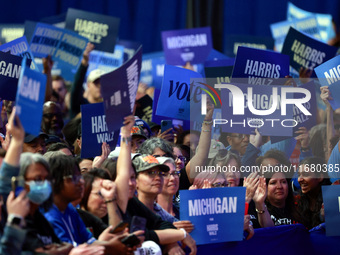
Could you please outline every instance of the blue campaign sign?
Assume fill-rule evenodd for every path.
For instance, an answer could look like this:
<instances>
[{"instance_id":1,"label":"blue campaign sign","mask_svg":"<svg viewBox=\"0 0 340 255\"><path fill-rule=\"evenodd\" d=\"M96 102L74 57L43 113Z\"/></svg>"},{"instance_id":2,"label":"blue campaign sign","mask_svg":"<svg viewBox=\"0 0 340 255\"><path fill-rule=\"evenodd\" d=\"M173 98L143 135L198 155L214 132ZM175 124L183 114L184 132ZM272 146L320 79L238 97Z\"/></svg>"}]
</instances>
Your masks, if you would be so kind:
<instances>
[{"instance_id":1,"label":"blue campaign sign","mask_svg":"<svg viewBox=\"0 0 340 255\"><path fill-rule=\"evenodd\" d=\"M164 116L172 118L186 120L190 120L190 108L195 107L200 109L200 105L199 101L197 107L193 105L192 98L198 94L194 93L200 88L196 84L192 84L190 79L197 78L203 78L200 74L193 71L182 68L169 65L165 65L163 82L160 95L160 98L158 102L156 114L160 116Z\"/></svg>"},{"instance_id":2,"label":"blue campaign sign","mask_svg":"<svg viewBox=\"0 0 340 255\"><path fill-rule=\"evenodd\" d=\"M239 241L243 239L244 212L245 212L245 193L246 189L243 187L235 187L231 188L215 188L191 190L180 190L180 216L181 220L190 220L195 227L193 231L190 234L196 242L197 245L234 241Z\"/></svg>"},{"instance_id":3,"label":"blue campaign sign","mask_svg":"<svg viewBox=\"0 0 340 255\"><path fill-rule=\"evenodd\" d=\"M92 70L98 69L102 70L107 73L112 71L116 69L122 65L123 64L124 54L124 47L119 45L116 45L114 53L110 53L101 51L94 50L90 53L89 60L89 65L86 74L86 78ZM86 83L87 77L84 81L84 82L86 86Z\"/></svg>"},{"instance_id":4,"label":"blue campaign sign","mask_svg":"<svg viewBox=\"0 0 340 255\"><path fill-rule=\"evenodd\" d=\"M217 124L222 126L222 131L227 132L247 134L253 134L255 129L258 128L261 134L264 135L277 136L278 134L281 136L292 136L294 123L293 119L293 106L292 102L286 104L287 100L282 100L284 94L287 99L293 99L292 91L296 90L286 86L271 86L263 85L241 84L236 84L221 84L216 86L215 88L221 88L222 110L222 120L214 122Z\"/></svg>"},{"instance_id":5,"label":"blue campaign sign","mask_svg":"<svg viewBox=\"0 0 340 255\"><path fill-rule=\"evenodd\" d=\"M322 186L323 203L324 203L325 216L326 234L328 236L340 236L340 220L339 222L340 214L340 185L333 185L329 186Z\"/></svg>"},{"instance_id":6,"label":"blue campaign sign","mask_svg":"<svg viewBox=\"0 0 340 255\"><path fill-rule=\"evenodd\" d=\"M301 67L312 70L319 65L328 60L332 58L336 55L337 48L328 45L307 35L302 33L291 27L286 37L282 50L283 54L289 55L290 59L290 66L295 69L298 73Z\"/></svg>"},{"instance_id":7,"label":"blue campaign sign","mask_svg":"<svg viewBox=\"0 0 340 255\"><path fill-rule=\"evenodd\" d=\"M211 51L212 47L212 42L211 31L210 27L205 27L203 28L186 29L180 30L166 31L162 32L162 40L166 63L170 65L176 65L185 66L188 61L192 64L204 63Z\"/></svg>"},{"instance_id":8,"label":"blue campaign sign","mask_svg":"<svg viewBox=\"0 0 340 255\"><path fill-rule=\"evenodd\" d=\"M106 118L103 103L98 103L94 104L89 104L81 105L81 114L82 135L82 139L81 158L90 158L102 155L102 143L105 142L110 146L112 152L116 147L119 135L119 130L118 132L108 131L108 127L106 122Z\"/></svg>"},{"instance_id":9,"label":"blue campaign sign","mask_svg":"<svg viewBox=\"0 0 340 255\"><path fill-rule=\"evenodd\" d=\"M19 80L18 85L15 102L16 102L16 115L18 115L22 124L24 128L25 132L35 135L38 135L41 129L41 122L43 109L43 105L45 100L45 96L46 82L47 78L45 74L40 73L30 69L29 67L25 66L26 58L24 58L22 62L22 67Z\"/></svg>"},{"instance_id":10,"label":"blue campaign sign","mask_svg":"<svg viewBox=\"0 0 340 255\"><path fill-rule=\"evenodd\" d=\"M16 96L19 77L20 75L22 66L21 66L23 58L18 56L13 55L9 53L7 53L0 51L0 98L3 100L7 100L14 101ZM31 60L27 59L26 63L28 66L31 64Z\"/></svg>"},{"instance_id":11,"label":"blue campaign sign","mask_svg":"<svg viewBox=\"0 0 340 255\"><path fill-rule=\"evenodd\" d=\"M89 41L95 45L96 50L110 52L110 53L114 52L115 48L116 41L118 34L120 19L115 17L100 14L69 8L67 12L65 28L74 31L80 35L89 39Z\"/></svg>"},{"instance_id":12,"label":"blue campaign sign","mask_svg":"<svg viewBox=\"0 0 340 255\"><path fill-rule=\"evenodd\" d=\"M273 51L257 49L240 46L237 54L233 71L232 78L244 78L241 83L245 83L261 85L269 85L278 84L279 78L283 78L287 75L289 75L289 56L284 55Z\"/></svg>"},{"instance_id":13,"label":"blue campaign sign","mask_svg":"<svg viewBox=\"0 0 340 255\"><path fill-rule=\"evenodd\" d=\"M304 127L308 130L309 130L314 126L316 125L317 108L316 91L316 85L315 85L313 80L309 82L298 87L300 88L308 90L310 93L311 99L307 102L302 104L305 109L312 115L305 114L302 110L301 112L300 108L295 105L293 107L293 119L295 120L294 125L293 132L292 136L296 137L300 134L294 133L299 130L300 127ZM274 143L287 139L287 137L281 136L276 136L280 133L277 133L277 135L271 137L272 144L273 143ZM298 93L294 94L294 99L299 100L300 100L306 96L306 95L301 93Z\"/></svg>"},{"instance_id":14,"label":"blue campaign sign","mask_svg":"<svg viewBox=\"0 0 340 255\"><path fill-rule=\"evenodd\" d=\"M134 109L136 95L140 77L140 73L142 62L142 47L140 47L134 56L129 61L125 62L122 66L111 72L102 76L101 77L101 93L103 97L105 113L109 132L118 131L122 125L124 118L125 117L132 114Z\"/></svg>"},{"instance_id":15,"label":"blue campaign sign","mask_svg":"<svg viewBox=\"0 0 340 255\"><path fill-rule=\"evenodd\" d=\"M274 41L272 38L268 37L251 36L247 35L227 35L225 41L225 49L224 51L226 55L230 57L234 57L237 55L238 47L241 46L258 49L269 50L273 50L274 48Z\"/></svg>"},{"instance_id":16,"label":"blue campaign sign","mask_svg":"<svg viewBox=\"0 0 340 255\"><path fill-rule=\"evenodd\" d=\"M190 130L190 121L185 120L181 120L175 119L168 117L164 116L160 116L156 114L158 102L160 94L160 89L155 88L154 92L153 105L152 118L152 122L156 123L160 125L162 120L172 120L174 126L178 125L178 123L182 126L184 130Z\"/></svg>"},{"instance_id":17,"label":"blue campaign sign","mask_svg":"<svg viewBox=\"0 0 340 255\"><path fill-rule=\"evenodd\" d=\"M163 52L155 52L153 53L143 54L143 59L141 73L141 82L145 83L149 86L152 86L158 89L162 88L161 87L164 71L165 60Z\"/></svg>"},{"instance_id":18,"label":"blue campaign sign","mask_svg":"<svg viewBox=\"0 0 340 255\"><path fill-rule=\"evenodd\" d=\"M31 40L30 45L31 52L33 53L34 57L41 58L51 55L54 62L53 68L59 70L59 74L63 75L63 78L69 81L73 81L74 76L81 62L82 56L87 44L88 40L87 38L80 36L74 32L70 31L70 30L58 28L53 26L41 23L37 23L36 27Z\"/></svg>"},{"instance_id":19,"label":"blue campaign sign","mask_svg":"<svg viewBox=\"0 0 340 255\"><path fill-rule=\"evenodd\" d=\"M290 21L284 21L276 23L270 25L272 35L275 40L275 45L276 51L281 52L283 44L290 27L292 27L296 29L301 32L305 33L317 39L321 40L320 31L318 24L317 19L315 15L313 15L308 17L300 19L294 19Z\"/></svg>"},{"instance_id":20,"label":"blue campaign sign","mask_svg":"<svg viewBox=\"0 0 340 255\"><path fill-rule=\"evenodd\" d=\"M139 48L141 45L140 43L132 41L124 40L118 40L117 45L120 45L124 47L124 62L128 61L129 59L133 57L135 53Z\"/></svg>"},{"instance_id":21,"label":"blue campaign sign","mask_svg":"<svg viewBox=\"0 0 340 255\"><path fill-rule=\"evenodd\" d=\"M324 86L329 86L329 89L331 93L331 97L334 99L329 101L331 105L334 110L340 108L340 59L340 55L337 56L322 64L315 68L315 72L318 78L321 85Z\"/></svg>"},{"instance_id":22,"label":"blue campaign sign","mask_svg":"<svg viewBox=\"0 0 340 255\"><path fill-rule=\"evenodd\" d=\"M39 72L40 71L35 62L34 57L30 50L27 40L25 36L19 38L7 43L0 46L0 51L6 52L10 52L13 56L14 55L22 57L26 57L32 61L31 63L31 67L30 68Z\"/></svg>"},{"instance_id":23,"label":"blue campaign sign","mask_svg":"<svg viewBox=\"0 0 340 255\"><path fill-rule=\"evenodd\" d=\"M7 43L18 38L23 36L24 32L24 25L22 24L0 24L0 43L3 44Z\"/></svg>"},{"instance_id":24,"label":"blue campaign sign","mask_svg":"<svg viewBox=\"0 0 340 255\"><path fill-rule=\"evenodd\" d=\"M287 19L289 20L296 19L300 19L314 15L316 16L319 28L320 28L320 35L322 40L326 43L335 36L335 33L333 29L332 20L332 15L328 14L312 13L299 8L290 2L288 2L287 15Z\"/></svg>"}]
</instances>

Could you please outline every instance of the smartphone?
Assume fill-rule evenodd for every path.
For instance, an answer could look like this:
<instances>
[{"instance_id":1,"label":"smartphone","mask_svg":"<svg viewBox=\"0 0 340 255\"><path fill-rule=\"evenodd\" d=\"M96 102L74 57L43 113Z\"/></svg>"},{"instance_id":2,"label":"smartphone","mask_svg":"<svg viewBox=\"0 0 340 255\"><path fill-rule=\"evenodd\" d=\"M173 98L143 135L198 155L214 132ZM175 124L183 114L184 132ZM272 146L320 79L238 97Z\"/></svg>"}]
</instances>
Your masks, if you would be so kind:
<instances>
[{"instance_id":1,"label":"smartphone","mask_svg":"<svg viewBox=\"0 0 340 255\"><path fill-rule=\"evenodd\" d=\"M13 176L11 180L12 189L14 193L15 197L17 197L25 188L25 181L23 177L24 176Z\"/></svg>"},{"instance_id":2,"label":"smartphone","mask_svg":"<svg viewBox=\"0 0 340 255\"><path fill-rule=\"evenodd\" d=\"M131 223L130 229L130 233L132 233L136 231L141 230L145 231L146 226L146 222L147 222L146 218L141 217L137 216L133 216Z\"/></svg>"},{"instance_id":3,"label":"smartphone","mask_svg":"<svg viewBox=\"0 0 340 255\"><path fill-rule=\"evenodd\" d=\"M173 127L172 124L172 120L162 120L161 123L161 133L162 133L167 130Z\"/></svg>"},{"instance_id":4,"label":"smartphone","mask_svg":"<svg viewBox=\"0 0 340 255\"><path fill-rule=\"evenodd\" d=\"M129 224L126 222L121 221L115 228L110 231L111 234L115 234L121 232L126 228L127 228Z\"/></svg>"},{"instance_id":5,"label":"smartphone","mask_svg":"<svg viewBox=\"0 0 340 255\"><path fill-rule=\"evenodd\" d=\"M139 244L140 242L140 241L137 236L133 234L129 234L129 235L122 239L121 242L127 246L130 247L132 247Z\"/></svg>"}]
</instances>

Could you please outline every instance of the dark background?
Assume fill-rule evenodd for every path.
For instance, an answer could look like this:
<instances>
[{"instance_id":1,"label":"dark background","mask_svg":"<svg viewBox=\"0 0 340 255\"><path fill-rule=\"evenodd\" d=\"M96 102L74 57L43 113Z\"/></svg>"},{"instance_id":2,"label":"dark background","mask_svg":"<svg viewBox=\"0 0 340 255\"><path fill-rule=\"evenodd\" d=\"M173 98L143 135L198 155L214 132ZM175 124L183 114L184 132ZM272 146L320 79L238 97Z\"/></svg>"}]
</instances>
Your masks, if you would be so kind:
<instances>
[{"instance_id":1,"label":"dark background","mask_svg":"<svg viewBox=\"0 0 340 255\"><path fill-rule=\"evenodd\" d=\"M263 36L271 36L269 24L286 20L287 0L6 0L1 0L0 15L0 23L24 23L25 20L40 21L46 17L65 14L69 7L114 16L120 18L120 24L119 35L120 39L136 41L142 43L144 53L162 50L160 31L170 30L206 26L212 26L214 48L223 52L224 37L233 34L243 34ZM340 0L292 0L291 2L298 7L311 12L326 13L331 14L338 28L340 27Z\"/></svg>"}]
</instances>

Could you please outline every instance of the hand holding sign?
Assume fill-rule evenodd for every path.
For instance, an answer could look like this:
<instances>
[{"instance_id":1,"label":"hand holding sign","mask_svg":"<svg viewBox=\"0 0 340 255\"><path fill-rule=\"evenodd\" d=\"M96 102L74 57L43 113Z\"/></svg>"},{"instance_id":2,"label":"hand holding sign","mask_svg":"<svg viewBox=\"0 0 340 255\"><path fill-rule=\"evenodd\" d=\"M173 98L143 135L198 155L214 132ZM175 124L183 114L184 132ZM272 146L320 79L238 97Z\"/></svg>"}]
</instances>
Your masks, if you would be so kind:
<instances>
[{"instance_id":1,"label":"hand holding sign","mask_svg":"<svg viewBox=\"0 0 340 255\"><path fill-rule=\"evenodd\" d=\"M127 137L131 136L131 132L132 128L135 124L135 119L133 115L128 115L130 116L124 117L124 120L123 125L121 129L121 133L122 137Z\"/></svg>"},{"instance_id":2,"label":"hand holding sign","mask_svg":"<svg viewBox=\"0 0 340 255\"><path fill-rule=\"evenodd\" d=\"M328 90L328 86L324 86L320 88L321 92L320 96L322 100L326 105L328 107L330 107L331 106L329 102L329 100L333 100L332 96L331 98L331 93L329 89Z\"/></svg>"}]
</instances>

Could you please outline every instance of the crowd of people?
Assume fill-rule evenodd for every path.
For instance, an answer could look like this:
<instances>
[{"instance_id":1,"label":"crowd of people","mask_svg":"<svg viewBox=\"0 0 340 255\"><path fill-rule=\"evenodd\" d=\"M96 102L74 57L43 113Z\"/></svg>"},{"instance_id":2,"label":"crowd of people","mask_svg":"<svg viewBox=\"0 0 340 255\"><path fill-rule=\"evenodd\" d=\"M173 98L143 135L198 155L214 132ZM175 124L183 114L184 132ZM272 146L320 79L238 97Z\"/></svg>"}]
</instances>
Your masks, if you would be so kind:
<instances>
[{"instance_id":1,"label":"crowd of people","mask_svg":"<svg viewBox=\"0 0 340 255\"><path fill-rule=\"evenodd\" d=\"M134 115L126 116L120 131L120 146L113 151L105 141L102 145L102 154L92 158L81 158L82 141L87 138L82 136L80 105L102 102L100 79L104 72L98 69L91 72L86 79L87 89L82 88L89 62L89 56L95 45L89 43L84 52L80 67L71 86L67 86L62 76L51 76L53 61L50 57L43 59L44 71L48 78L40 135L26 134L16 113L15 102L4 101L2 106L0 189L2 198L0 231L1 235L0 254L19 254L23 251L47 254L147 254L196 254L197 249L195 241L190 234L196 227L189 219L181 219L179 190L222 188L242 186L246 188L246 201L249 205L248 213L244 218L245 239L250 239L254 234L254 228L261 228L300 223L310 230L324 223L324 215L321 186L339 183L340 175L334 171L328 175L328 171L314 172L311 166L335 165L340 163L339 124L339 112L331 108L329 101L332 97L328 87L321 87L321 98L325 104L325 110L319 109L318 123L311 130L301 127L297 132L297 136L272 144L270 138L262 136L258 129L253 135L234 133L221 133L219 141L211 140L214 106L211 102L207 102L207 110L201 132L186 130L179 126L162 132L160 124L151 122L151 113L147 110L153 99L153 91L144 84L139 85L135 104ZM136 216L146 219L145 228L129 231L129 227L115 228L125 222L131 226ZM229 171L216 172L195 171L196 166L226 167ZM262 171L264 167L286 166L291 172L278 172ZM299 165L292 169L290 158L294 149L299 153ZM258 171L245 173L241 171L241 166L257 166ZM301 70L301 80L308 80L305 70Z\"/></svg>"}]
</instances>

